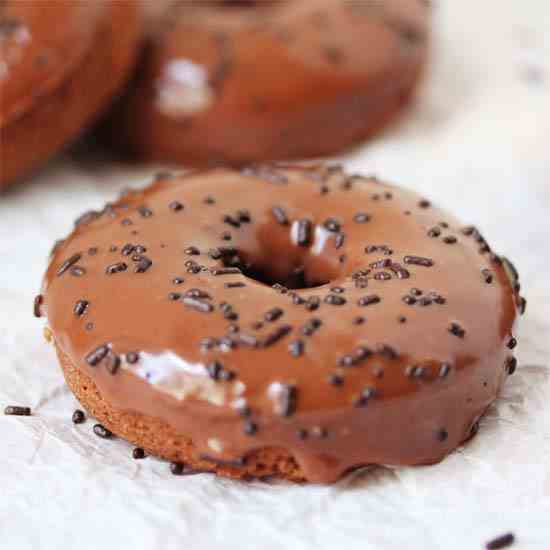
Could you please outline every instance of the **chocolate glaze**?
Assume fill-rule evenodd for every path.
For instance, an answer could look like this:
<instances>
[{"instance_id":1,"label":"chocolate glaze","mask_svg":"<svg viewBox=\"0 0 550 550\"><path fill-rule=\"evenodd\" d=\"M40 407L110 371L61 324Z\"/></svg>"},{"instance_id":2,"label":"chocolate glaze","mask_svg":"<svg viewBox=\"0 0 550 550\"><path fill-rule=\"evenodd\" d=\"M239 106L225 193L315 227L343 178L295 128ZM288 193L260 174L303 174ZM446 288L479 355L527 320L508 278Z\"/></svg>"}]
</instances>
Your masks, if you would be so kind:
<instances>
[{"instance_id":1,"label":"chocolate glaze","mask_svg":"<svg viewBox=\"0 0 550 550\"><path fill-rule=\"evenodd\" d=\"M106 399L118 408L161 418L193 441L200 453L224 461L235 461L258 447L280 447L290 450L310 481L332 481L354 466L369 464L405 465L437 462L467 438L481 415L497 395L507 375L514 345L513 330L521 301L516 289L517 274L508 262L480 247L483 237L436 207L424 204L416 194L366 178L346 175L338 168L273 166L239 172L220 169L158 180L146 190L130 193L95 216L88 216L55 251L44 280L42 312L46 313L58 350L93 379ZM78 253L86 274L76 278L59 268ZM311 225L311 239L298 242L303 219ZM73 307L82 299L88 303L84 316L76 316ZM107 274L106 267L124 261L128 269ZM144 255L152 262L145 273L135 269ZM367 212L369 221L359 224L353 217ZM141 254L129 253L126 245L139 246ZM347 236L339 249L335 245L339 234ZM440 237L429 236L433 227L441 228ZM286 223L282 223L275 207L284 210ZM447 235L458 239L452 246L443 241ZM232 233L229 244L221 237L225 231ZM239 220L237 228L227 224L228 219ZM172 209L175 200L184 208Z\"/></svg>"},{"instance_id":2,"label":"chocolate glaze","mask_svg":"<svg viewBox=\"0 0 550 550\"><path fill-rule=\"evenodd\" d=\"M119 115L112 129L114 140L123 139L141 158L184 162L202 166L223 162L235 165L268 160L311 157L334 153L369 136L394 117L409 100L427 56L430 10L422 0L309 0L245 2L191 0L174 4L162 19L155 18L156 24L138 72L136 83L120 106Z\"/></svg>"}]
</instances>

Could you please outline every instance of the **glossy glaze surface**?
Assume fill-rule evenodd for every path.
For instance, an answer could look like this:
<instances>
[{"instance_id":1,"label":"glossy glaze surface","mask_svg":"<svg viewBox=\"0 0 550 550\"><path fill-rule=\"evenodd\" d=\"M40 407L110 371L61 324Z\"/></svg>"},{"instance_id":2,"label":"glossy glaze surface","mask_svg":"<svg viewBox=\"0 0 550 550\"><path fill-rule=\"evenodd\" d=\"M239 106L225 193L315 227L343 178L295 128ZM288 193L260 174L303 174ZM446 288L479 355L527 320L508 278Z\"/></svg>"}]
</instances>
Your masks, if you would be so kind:
<instances>
[{"instance_id":1,"label":"glossy glaze surface","mask_svg":"<svg viewBox=\"0 0 550 550\"><path fill-rule=\"evenodd\" d=\"M511 264L492 253L481 235L414 194L369 178L349 176L337 169L265 167L236 172L221 169L175 177L163 177L143 192L132 192L100 213L88 213L67 240L56 248L46 275L38 313L46 314L57 346L96 383L105 397L118 408L138 411L163 420L191 439L201 452L226 460L238 459L254 448L283 447L292 453L310 481L333 481L349 468L363 464L418 464L438 461L468 437L515 365L512 354L514 326L522 301L514 289L518 279ZM277 282L293 289L270 286Z\"/></svg>"}]
</instances>

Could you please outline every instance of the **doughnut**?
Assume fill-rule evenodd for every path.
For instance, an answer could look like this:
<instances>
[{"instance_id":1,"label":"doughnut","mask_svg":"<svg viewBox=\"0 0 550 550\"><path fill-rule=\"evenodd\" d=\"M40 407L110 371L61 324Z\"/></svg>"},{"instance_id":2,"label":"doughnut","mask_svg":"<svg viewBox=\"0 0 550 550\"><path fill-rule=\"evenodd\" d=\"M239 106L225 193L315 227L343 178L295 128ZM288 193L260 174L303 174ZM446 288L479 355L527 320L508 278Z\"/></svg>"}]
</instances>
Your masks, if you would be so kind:
<instances>
[{"instance_id":1,"label":"doughnut","mask_svg":"<svg viewBox=\"0 0 550 550\"><path fill-rule=\"evenodd\" d=\"M191 472L208 471L237 478L275 476L298 481L333 482L352 469L367 465L411 465L436 463L476 432L479 420L516 366L514 332L519 314L525 309L516 268L505 258L495 254L477 229L464 225L420 196L370 177L346 174L339 166L271 164L240 169L215 168L179 175L161 174L145 191L131 191L102 210L83 213L67 240L57 243L34 307L37 316L45 316L68 385L86 410L112 433Z\"/></svg>"},{"instance_id":2,"label":"doughnut","mask_svg":"<svg viewBox=\"0 0 550 550\"><path fill-rule=\"evenodd\" d=\"M167 161L208 168L220 164L239 166L252 162L316 157L335 153L366 138L388 123L408 103L423 68L427 52L430 9L423 0L383 0L372 2L361 0L296 0L292 2L220 0L175 2L160 23L157 18L133 87L118 109L111 131L113 141L124 144L134 156L149 161Z\"/></svg>"},{"instance_id":3,"label":"doughnut","mask_svg":"<svg viewBox=\"0 0 550 550\"><path fill-rule=\"evenodd\" d=\"M53 2L23 2L19 0L3 0L0 5L0 130L2 137L0 152L0 188L31 172L69 141L103 108L125 81L136 55L139 32L137 3L131 1L115 2L104 0L57 0Z\"/></svg>"}]
</instances>

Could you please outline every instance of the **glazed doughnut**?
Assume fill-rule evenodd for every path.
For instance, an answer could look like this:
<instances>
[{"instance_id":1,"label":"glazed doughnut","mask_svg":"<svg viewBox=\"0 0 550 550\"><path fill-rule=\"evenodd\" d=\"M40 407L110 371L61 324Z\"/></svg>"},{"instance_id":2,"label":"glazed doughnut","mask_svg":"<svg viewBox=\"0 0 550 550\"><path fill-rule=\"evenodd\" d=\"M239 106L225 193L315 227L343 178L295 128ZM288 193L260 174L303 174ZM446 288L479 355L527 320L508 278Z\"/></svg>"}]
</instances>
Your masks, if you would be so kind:
<instances>
[{"instance_id":1,"label":"glazed doughnut","mask_svg":"<svg viewBox=\"0 0 550 550\"><path fill-rule=\"evenodd\" d=\"M134 153L146 160L173 161L202 166L222 163L236 165L258 161L302 158L332 154L362 140L385 125L409 100L426 58L428 38L429 9L423 0L384 0L373 2L362 0L296 0L292 2L214 1L176 2L152 37L138 72L137 82L122 104L112 130L113 139L125 141Z\"/></svg>"},{"instance_id":2,"label":"glazed doughnut","mask_svg":"<svg viewBox=\"0 0 550 550\"><path fill-rule=\"evenodd\" d=\"M296 167L279 165L249 168L240 172L220 168L178 176L162 176L147 190L131 192L100 212L88 212L79 219L73 233L55 248L35 309L46 318L68 384L83 406L108 429L151 453L199 470L237 477L275 475L294 480L332 482L352 468L368 464L405 465L436 463L469 437L517 363L513 356L516 317L525 307L515 270L509 261L492 252L484 237L415 194L366 177L346 175L339 167Z\"/></svg>"},{"instance_id":3,"label":"glazed doughnut","mask_svg":"<svg viewBox=\"0 0 550 550\"><path fill-rule=\"evenodd\" d=\"M137 5L133 0L115 2L104 0L58 0L54 2L23 2L15 0L0 1L0 129L2 141L0 149L0 187L32 171L78 133L107 103L124 82L134 62L140 30Z\"/></svg>"}]
</instances>

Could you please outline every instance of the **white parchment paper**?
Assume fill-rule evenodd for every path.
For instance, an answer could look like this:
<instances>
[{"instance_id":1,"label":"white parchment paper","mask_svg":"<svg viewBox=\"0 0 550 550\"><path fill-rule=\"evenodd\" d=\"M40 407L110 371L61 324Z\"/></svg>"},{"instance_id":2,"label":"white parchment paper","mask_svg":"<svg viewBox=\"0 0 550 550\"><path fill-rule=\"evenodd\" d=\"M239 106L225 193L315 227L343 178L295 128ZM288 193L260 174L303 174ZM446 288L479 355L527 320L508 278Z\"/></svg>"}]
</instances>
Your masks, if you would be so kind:
<instances>
[{"instance_id":1,"label":"white parchment paper","mask_svg":"<svg viewBox=\"0 0 550 550\"><path fill-rule=\"evenodd\" d=\"M69 418L77 403L66 388L53 353L42 337L42 323L32 318L31 308L52 242L68 232L75 217L84 210L101 206L126 185L143 185L154 169L132 168L65 155L27 183L0 197L0 409L9 404L31 405L35 414L29 418L0 416L0 548L8 550L103 549L165 550L381 549L475 549L494 536L510 530L517 535L517 549L550 549L550 5L547 0L441 0L435 10L436 32L432 65L425 85L411 113L377 139L343 159L349 169L373 173L419 191L460 216L465 223L476 223L495 249L515 260L529 305L518 332L520 369L507 383L503 395L483 420L478 437L437 466L358 473L333 486L296 486L281 482L272 484L235 482L206 475L178 478L171 475L166 464L151 458L141 461L131 460L131 447L123 441L102 441L92 434L92 421L74 427Z\"/></svg>"}]
</instances>

